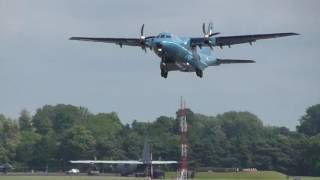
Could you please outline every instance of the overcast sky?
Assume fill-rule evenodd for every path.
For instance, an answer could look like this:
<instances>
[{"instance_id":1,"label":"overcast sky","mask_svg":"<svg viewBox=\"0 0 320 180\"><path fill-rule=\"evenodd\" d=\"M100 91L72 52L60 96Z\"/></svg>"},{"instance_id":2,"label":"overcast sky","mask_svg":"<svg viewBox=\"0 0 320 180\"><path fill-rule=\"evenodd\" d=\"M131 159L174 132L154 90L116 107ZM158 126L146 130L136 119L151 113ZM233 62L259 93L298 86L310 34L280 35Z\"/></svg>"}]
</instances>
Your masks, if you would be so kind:
<instances>
[{"instance_id":1,"label":"overcast sky","mask_svg":"<svg viewBox=\"0 0 320 180\"><path fill-rule=\"evenodd\" d=\"M306 108L320 102L320 44L320 0L275 0L259 1L255 0L185 1L143 1L119 0L115 1L93 0L0 0L0 112L12 118L17 118L21 109L25 108L34 113L36 109L46 104L63 103L84 106L94 113L116 111L124 123L129 123L133 120L151 121L161 115L174 116L179 104L180 95L187 99L187 105L195 112L213 115L231 110L252 112L260 117L266 125L286 126L292 129L298 124L298 120L304 113ZM223 49L215 48L216 56L222 58L255 59L257 63L246 65L229 65L207 68L204 73L204 78L200 79L193 73L170 72L168 79L160 78L159 59L152 51L147 53L136 47L119 47L111 44L71 41L67 39L72 36L123 37L139 37L140 27L144 22L146 35L156 35L161 32L168 31L180 36L202 36L202 22L210 20L214 21L214 30L226 35L239 35L260 33L297 32L303 35L276 39L259 41L252 46L245 44Z\"/></svg>"}]
</instances>

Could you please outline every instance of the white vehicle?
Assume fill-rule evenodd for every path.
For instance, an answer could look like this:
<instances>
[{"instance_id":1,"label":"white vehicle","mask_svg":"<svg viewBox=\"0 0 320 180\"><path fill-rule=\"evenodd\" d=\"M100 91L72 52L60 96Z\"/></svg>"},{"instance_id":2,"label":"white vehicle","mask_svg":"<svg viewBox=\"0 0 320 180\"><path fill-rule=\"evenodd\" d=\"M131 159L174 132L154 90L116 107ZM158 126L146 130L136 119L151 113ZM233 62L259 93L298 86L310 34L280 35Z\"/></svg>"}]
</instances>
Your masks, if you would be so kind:
<instances>
[{"instance_id":1,"label":"white vehicle","mask_svg":"<svg viewBox=\"0 0 320 180\"><path fill-rule=\"evenodd\" d=\"M70 174L72 175L80 173L79 169L78 169L72 168L74 169L71 169L65 173Z\"/></svg>"}]
</instances>

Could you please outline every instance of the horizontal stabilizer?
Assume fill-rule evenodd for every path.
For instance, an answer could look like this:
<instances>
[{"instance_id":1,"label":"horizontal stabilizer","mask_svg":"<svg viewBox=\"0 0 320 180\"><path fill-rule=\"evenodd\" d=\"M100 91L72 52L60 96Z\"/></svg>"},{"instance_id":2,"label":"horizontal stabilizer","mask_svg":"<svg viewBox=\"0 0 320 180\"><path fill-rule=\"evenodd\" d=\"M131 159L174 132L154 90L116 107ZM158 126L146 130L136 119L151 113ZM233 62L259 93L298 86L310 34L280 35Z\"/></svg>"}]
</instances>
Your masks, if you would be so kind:
<instances>
[{"instance_id":1,"label":"horizontal stabilizer","mask_svg":"<svg viewBox=\"0 0 320 180\"><path fill-rule=\"evenodd\" d=\"M222 64L226 64L241 63L255 63L255 61L251 60L245 60L231 59L217 59L217 64L220 64L218 65Z\"/></svg>"}]
</instances>

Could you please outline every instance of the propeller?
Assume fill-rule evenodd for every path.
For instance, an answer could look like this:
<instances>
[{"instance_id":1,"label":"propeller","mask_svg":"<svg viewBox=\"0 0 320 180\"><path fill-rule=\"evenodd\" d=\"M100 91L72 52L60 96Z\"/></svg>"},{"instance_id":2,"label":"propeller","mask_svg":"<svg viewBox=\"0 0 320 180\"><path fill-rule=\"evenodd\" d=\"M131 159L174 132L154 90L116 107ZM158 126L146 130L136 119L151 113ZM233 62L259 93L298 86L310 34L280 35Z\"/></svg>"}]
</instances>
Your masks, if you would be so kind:
<instances>
[{"instance_id":1,"label":"propeller","mask_svg":"<svg viewBox=\"0 0 320 180\"><path fill-rule=\"evenodd\" d=\"M212 50L213 48L211 43L211 39L210 38L216 35L220 34L220 32L212 33L213 31L213 24L211 21L208 25L207 30L206 29L206 25L204 22L202 28L204 36L204 43L208 45Z\"/></svg>"},{"instance_id":2,"label":"propeller","mask_svg":"<svg viewBox=\"0 0 320 180\"><path fill-rule=\"evenodd\" d=\"M143 40L145 39L144 32L144 23L141 28L141 32L140 39Z\"/></svg>"},{"instance_id":3,"label":"propeller","mask_svg":"<svg viewBox=\"0 0 320 180\"><path fill-rule=\"evenodd\" d=\"M146 50L146 46L145 39L146 39L144 35L144 23L141 28L140 35L140 41L141 47L146 53L147 51Z\"/></svg>"},{"instance_id":4,"label":"propeller","mask_svg":"<svg viewBox=\"0 0 320 180\"><path fill-rule=\"evenodd\" d=\"M154 36L150 36L146 37L144 35L144 23L141 28L140 35L140 44L142 49L146 52L147 52L146 49L147 46L146 41L147 39L154 38ZM150 48L151 50L151 47Z\"/></svg>"}]
</instances>

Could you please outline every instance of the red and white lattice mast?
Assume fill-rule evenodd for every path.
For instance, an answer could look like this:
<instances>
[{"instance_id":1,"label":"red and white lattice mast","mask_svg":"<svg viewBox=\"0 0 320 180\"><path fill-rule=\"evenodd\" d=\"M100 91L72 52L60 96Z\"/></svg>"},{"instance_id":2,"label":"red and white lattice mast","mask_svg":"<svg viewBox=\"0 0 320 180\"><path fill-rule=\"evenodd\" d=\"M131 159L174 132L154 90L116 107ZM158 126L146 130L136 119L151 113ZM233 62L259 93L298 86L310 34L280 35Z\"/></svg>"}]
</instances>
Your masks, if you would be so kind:
<instances>
[{"instance_id":1,"label":"red and white lattice mast","mask_svg":"<svg viewBox=\"0 0 320 180\"><path fill-rule=\"evenodd\" d=\"M180 108L177 113L177 118L179 119L180 123L181 144L181 152L180 167L177 174L177 180L184 180L188 179L188 168L187 149L188 149L187 132L188 129L186 116L187 114L186 104L182 97L181 96L181 101Z\"/></svg>"}]
</instances>

